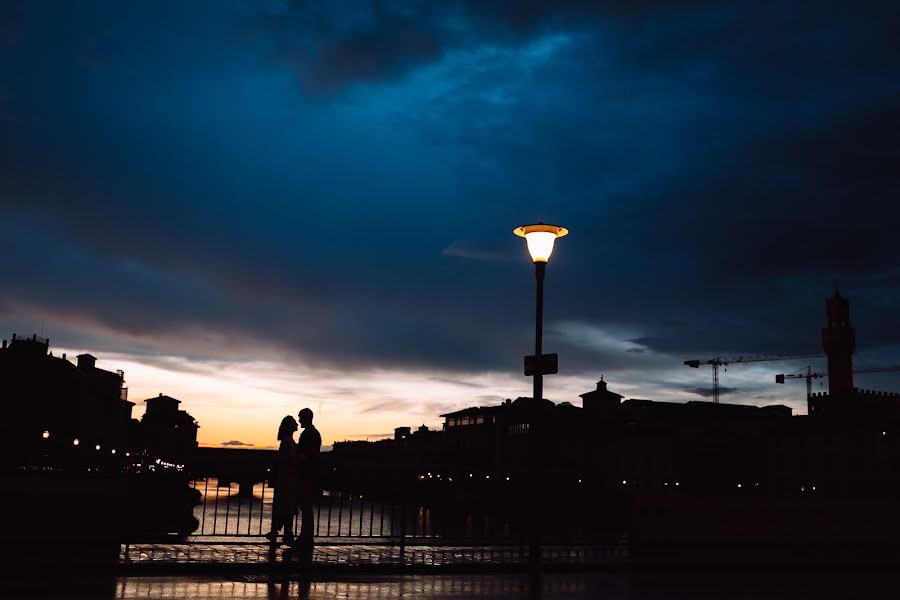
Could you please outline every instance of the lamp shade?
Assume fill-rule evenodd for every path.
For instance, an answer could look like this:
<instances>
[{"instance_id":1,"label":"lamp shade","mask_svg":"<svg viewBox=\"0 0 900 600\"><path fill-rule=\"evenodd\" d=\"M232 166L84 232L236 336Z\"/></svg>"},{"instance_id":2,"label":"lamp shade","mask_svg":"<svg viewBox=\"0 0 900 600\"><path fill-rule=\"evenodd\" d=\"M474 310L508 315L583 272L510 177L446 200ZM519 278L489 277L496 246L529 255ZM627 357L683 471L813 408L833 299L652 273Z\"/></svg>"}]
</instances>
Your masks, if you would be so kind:
<instances>
[{"instance_id":1,"label":"lamp shade","mask_svg":"<svg viewBox=\"0 0 900 600\"><path fill-rule=\"evenodd\" d=\"M554 225L550 225L542 223L527 225L516 228L513 232L517 236L525 238L530 255L535 263L541 262L545 263L548 262L553 250L555 240L568 234L569 232L566 228Z\"/></svg>"}]
</instances>

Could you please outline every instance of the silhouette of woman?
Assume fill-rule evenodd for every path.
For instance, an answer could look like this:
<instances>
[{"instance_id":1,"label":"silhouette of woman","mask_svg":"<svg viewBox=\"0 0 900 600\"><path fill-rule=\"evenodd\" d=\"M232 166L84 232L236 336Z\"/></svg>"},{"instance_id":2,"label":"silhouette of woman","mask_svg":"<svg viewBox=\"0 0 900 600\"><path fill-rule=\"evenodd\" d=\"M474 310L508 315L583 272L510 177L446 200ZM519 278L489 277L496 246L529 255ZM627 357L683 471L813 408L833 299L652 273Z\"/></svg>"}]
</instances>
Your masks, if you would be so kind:
<instances>
[{"instance_id":1,"label":"silhouette of woman","mask_svg":"<svg viewBox=\"0 0 900 600\"><path fill-rule=\"evenodd\" d=\"M276 459L276 473L274 479L274 493L271 531L264 536L270 541L272 549L276 544L279 531L284 527L284 543L290 545L294 543L293 532L293 524L294 518L297 513L298 499L297 491L298 487L296 473L298 460L296 446L292 436L298 428L296 420L291 416L286 416L281 422L277 436L280 444Z\"/></svg>"}]
</instances>

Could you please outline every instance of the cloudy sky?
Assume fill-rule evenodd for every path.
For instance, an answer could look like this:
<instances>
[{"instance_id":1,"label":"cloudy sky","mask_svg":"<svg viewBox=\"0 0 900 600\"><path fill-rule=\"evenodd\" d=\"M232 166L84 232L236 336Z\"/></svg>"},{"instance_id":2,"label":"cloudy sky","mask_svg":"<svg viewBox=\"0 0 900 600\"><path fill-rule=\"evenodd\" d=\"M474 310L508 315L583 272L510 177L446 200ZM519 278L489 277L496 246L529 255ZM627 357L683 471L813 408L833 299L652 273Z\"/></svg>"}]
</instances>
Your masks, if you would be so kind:
<instances>
[{"instance_id":1,"label":"cloudy sky","mask_svg":"<svg viewBox=\"0 0 900 600\"><path fill-rule=\"evenodd\" d=\"M200 443L271 445L280 418L308 404L316 412L325 441L380 437L400 425L439 424L439 413L531 393L521 358L532 350L534 280L524 244L510 233L515 226L540 220L570 227L547 268L545 350L560 353L560 374L545 380L547 398L577 403L602 375L625 396L680 401L709 399L710 370L683 368L683 359L752 353L819 351L825 299L838 284L851 301L861 367L900 364L900 247L896 241L900 220L900 5L894 2L518 1L417 1L0 2L0 326L5 336L45 332L55 352L92 352L104 369L124 369L133 401L167 392L201 422ZM735 365L722 374L723 401L760 404L781 401L805 413L802 381L776 387L773 377L823 360ZM900 389L896 377L869 375L856 381L865 388Z\"/></svg>"}]
</instances>

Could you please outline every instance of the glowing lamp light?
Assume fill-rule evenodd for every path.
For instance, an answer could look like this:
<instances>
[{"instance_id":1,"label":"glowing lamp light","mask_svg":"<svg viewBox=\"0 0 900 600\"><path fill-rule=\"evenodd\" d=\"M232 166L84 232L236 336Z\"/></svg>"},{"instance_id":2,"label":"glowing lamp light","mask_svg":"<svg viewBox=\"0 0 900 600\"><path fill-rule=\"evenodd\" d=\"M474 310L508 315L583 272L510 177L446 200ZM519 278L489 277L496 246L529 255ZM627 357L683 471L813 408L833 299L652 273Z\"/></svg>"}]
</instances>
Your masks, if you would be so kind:
<instances>
[{"instance_id":1,"label":"glowing lamp light","mask_svg":"<svg viewBox=\"0 0 900 600\"><path fill-rule=\"evenodd\" d=\"M101 448L101 447L98 443L95 447L95 450L99 451Z\"/></svg>"},{"instance_id":2,"label":"glowing lamp light","mask_svg":"<svg viewBox=\"0 0 900 600\"><path fill-rule=\"evenodd\" d=\"M43 439L47 439L51 436L50 435L49 431L43 431L42 436Z\"/></svg>"},{"instance_id":3,"label":"glowing lamp light","mask_svg":"<svg viewBox=\"0 0 900 600\"><path fill-rule=\"evenodd\" d=\"M566 228L554 225L549 225L542 223L527 225L516 228L513 232L517 236L525 238L530 255L535 263L544 263L548 262L553 250L555 240L568 234L569 232Z\"/></svg>"},{"instance_id":4,"label":"glowing lamp light","mask_svg":"<svg viewBox=\"0 0 900 600\"><path fill-rule=\"evenodd\" d=\"M73 444L74 446L78 446L80 442L77 438L73 440Z\"/></svg>"}]
</instances>

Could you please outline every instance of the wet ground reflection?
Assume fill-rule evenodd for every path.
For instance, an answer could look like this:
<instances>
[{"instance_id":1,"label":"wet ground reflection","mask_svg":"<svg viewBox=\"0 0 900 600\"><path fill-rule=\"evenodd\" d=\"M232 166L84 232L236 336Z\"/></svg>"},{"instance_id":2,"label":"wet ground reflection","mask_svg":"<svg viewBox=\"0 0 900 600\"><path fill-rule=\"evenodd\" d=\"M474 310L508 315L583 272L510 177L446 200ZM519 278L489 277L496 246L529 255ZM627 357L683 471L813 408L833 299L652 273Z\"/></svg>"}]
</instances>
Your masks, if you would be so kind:
<instances>
[{"instance_id":1,"label":"wet ground reflection","mask_svg":"<svg viewBox=\"0 0 900 600\"><path fill-rule=\"evenodd\" d=\"M120 578L99 586L78 584L67 578L20 581L8 598L74 598L86 600L182 600L262 599L267 600L401 599L446 600L469 598L528 599L679 600L739 600L862 599L894 597L894 574L887 570L793 570L758 572L749 569L739 572L666 571L648 572L556 573L533 577L526 574L428 575L391 576L363 575L332 576L330 581L284 580L263 575L216 577L134 577Z\"/></svg>"},{"instance_id":2,"label":"wet ground reflection","mask_svg":"<svg viewBox=\"0 0 900 600\"><path fill-rule=\"evenodd\" d=\"M393 599L406 598L447 600L477 597L509 599L518 598L544 598L551 599L602 598L606 600L735 599L795 600L808 597L827 598L875 598L892 588L892 574L883 571L819 572L813 570L757 573L750 570L730 573L717 572L595 573L556 573L534 578L526 574L366 577L348 577L338 581L279 581L257 576L229 580L186 578L122 578L116 584L116 599L183 599L208 600L229 598L277 600L286 599Z\"/></svg>"}]
</instances>

